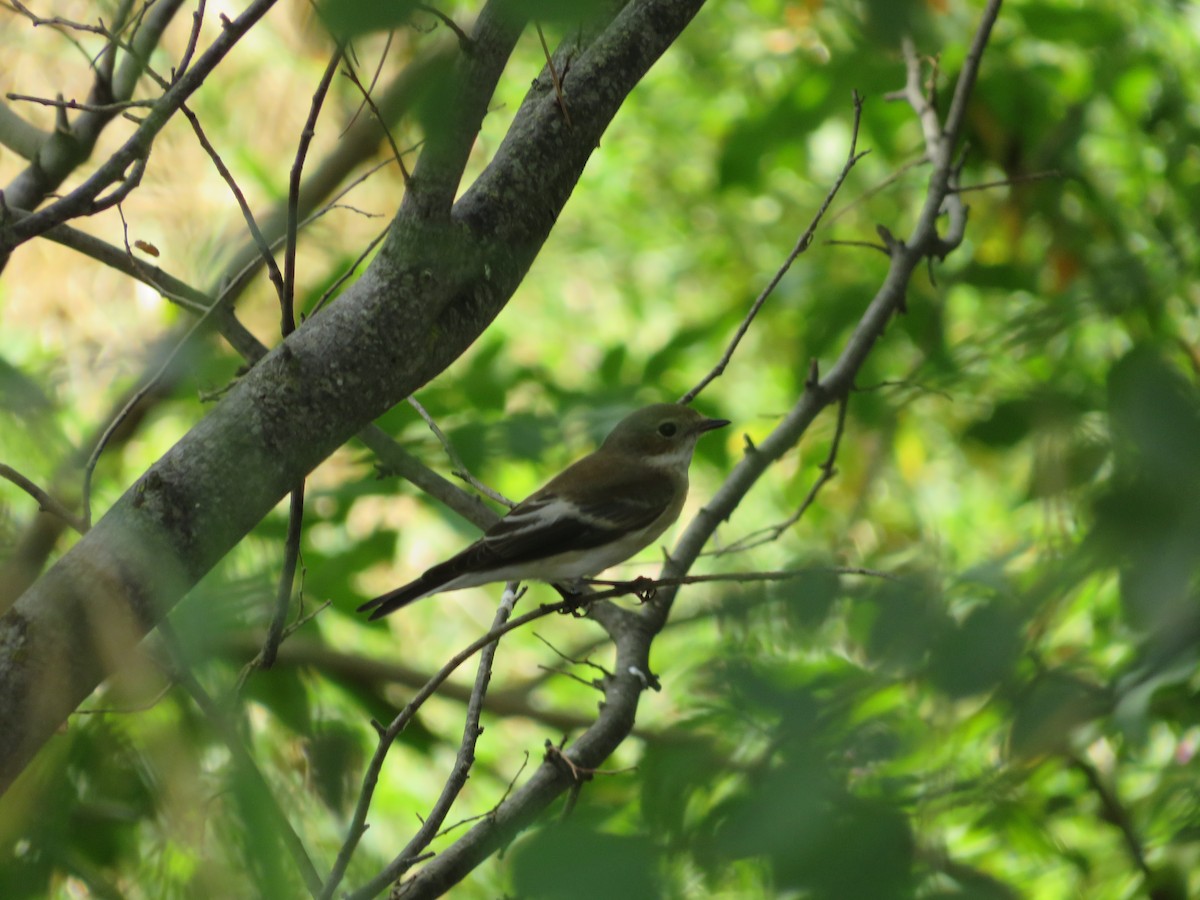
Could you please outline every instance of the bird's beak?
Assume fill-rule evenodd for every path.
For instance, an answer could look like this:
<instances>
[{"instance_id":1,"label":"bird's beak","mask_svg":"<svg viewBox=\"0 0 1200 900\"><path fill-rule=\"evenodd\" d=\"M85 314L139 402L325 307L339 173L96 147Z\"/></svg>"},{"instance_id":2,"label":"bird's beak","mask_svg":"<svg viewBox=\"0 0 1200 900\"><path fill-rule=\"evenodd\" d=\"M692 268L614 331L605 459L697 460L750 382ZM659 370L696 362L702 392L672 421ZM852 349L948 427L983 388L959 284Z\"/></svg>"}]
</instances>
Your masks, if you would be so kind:
<instances>
[{"instance_id":1,"label":"bird's beak","mask_svg":"<svg viewBox=\"0 0 1200 900\"><path fill-rule=\"evenodd\" d=\"M696 427L697 434L701 434L731 424L730 420L720 419L703 419Z\"/></svg>"}]
</instances>

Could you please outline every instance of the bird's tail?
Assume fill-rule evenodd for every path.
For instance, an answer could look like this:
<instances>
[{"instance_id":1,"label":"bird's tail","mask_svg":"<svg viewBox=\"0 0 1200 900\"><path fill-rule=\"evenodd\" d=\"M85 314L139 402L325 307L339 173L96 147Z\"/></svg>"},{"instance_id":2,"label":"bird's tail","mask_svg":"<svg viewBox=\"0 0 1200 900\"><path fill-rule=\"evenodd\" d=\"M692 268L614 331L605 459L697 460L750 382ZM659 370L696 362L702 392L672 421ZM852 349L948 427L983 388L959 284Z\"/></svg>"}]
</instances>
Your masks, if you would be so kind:
<instances>
[{"instance_id":1,"label":"bird's tail","mask_svg":"<svg viewBox=\"0 0 1200 900\"><path fill-rule=\"evenodd\" d=\"M357 607L358 612L372 611L369 617L371 621L381 618L405 606L434 592L445 582L446 578L430 577L433 572L427 572L414 581L388 592Z\"/></svg>"}]
</instances>

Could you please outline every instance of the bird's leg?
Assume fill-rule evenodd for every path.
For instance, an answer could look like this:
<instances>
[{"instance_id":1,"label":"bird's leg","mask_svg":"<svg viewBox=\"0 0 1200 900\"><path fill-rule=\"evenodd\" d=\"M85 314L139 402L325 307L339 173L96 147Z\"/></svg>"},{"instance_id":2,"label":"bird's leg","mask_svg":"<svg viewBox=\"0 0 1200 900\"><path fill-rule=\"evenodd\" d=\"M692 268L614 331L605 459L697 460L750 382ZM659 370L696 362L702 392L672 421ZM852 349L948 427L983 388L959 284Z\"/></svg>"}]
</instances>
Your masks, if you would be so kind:
<instances>
[{"instance_id":1,"label":"bird's leg","mask_svg":"<svg viewBox=\"0 0 1200 900\"><path fill-rule=\"evenodd\" d=\"M558 592L567 605L564 611L579 617L585 613L588 602L588 594L580 580L567 583L553 583L552 587Z\"/></svg>"},{"instance_id":2,"label":"bird's leg","mask_svg":"<svg viewBox=\"0 0 1200 900\"><path fill-rule=\"evenodd\" d=\"M657 593L657 585L653 579L646 576L638 576L633 581L629 582L629 586L632 592L642 604L649 602L654 599Z\"/></svg>"},{"instance_id":3,"label":"bird's leg","mask_svg":"<svg viewBox=\"0 0 1200 900\"><path fill-rule=\"evenodd\" d=\"M658 585L655 580L646 576L638 576L632 580L620 581L597 579L587 579L587 584L610 589L602 593L601 597L632 595L636 596L640 602L645 603L653 599L657 593Z\"/></svg>"}]
</instances>

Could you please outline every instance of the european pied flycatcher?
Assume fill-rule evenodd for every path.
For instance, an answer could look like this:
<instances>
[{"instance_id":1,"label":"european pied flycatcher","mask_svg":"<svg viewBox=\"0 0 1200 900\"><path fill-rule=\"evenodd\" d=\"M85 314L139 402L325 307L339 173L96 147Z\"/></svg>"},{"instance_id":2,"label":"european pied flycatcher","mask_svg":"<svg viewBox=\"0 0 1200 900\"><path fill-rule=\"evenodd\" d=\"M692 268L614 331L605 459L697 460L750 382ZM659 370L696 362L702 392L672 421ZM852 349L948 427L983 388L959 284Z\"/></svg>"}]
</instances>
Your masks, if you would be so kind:
<instances>
[{"instance_id":1,"label":"european pied flycatcher","mask_svg":"<svg viewBox=\"0 0 1200 900\"><path fill-rule=\"evenodd\" d=\"M372 610L371 620L380 618L412 602L436 593L498 582L533 580L558 583L595 575L637 553L661 535L680 514L688 492L688 470L698 438L705 432L728 425L728 420L706 418L690 408L674 404L657 404L640 409L621 420L596 451L576 462L514 508L473 544L409 583L359 606L359 611Z\"/></svg>"}]
</instances>

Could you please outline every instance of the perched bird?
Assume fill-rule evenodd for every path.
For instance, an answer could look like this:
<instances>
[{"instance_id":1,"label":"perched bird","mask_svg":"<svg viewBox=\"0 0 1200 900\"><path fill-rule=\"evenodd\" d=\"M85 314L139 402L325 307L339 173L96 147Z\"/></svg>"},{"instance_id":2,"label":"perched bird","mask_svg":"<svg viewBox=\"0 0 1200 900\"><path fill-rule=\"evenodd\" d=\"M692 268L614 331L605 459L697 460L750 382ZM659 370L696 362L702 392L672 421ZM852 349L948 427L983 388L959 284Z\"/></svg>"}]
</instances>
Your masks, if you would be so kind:
<instances>
[{"instance_id":1,"label":"perched bird","mask_svg":"<svg viewBox=\"0 0 1200 900\"><path fill-rule=\"evenodd\" d=\"M380 618L414 601L436 593L497 582L532 580L556 583L592 576L634 555L661 535L680 514L688 492L688 469L698 437L706 432L729 424L728 420L707 418L689 408L675 404L656 404L636 411L620 421L596 451L579 460L511 510L474 543L409 583L361 605L359 611L372 610L371 620Z\"/></svg>"}]
</instances>

